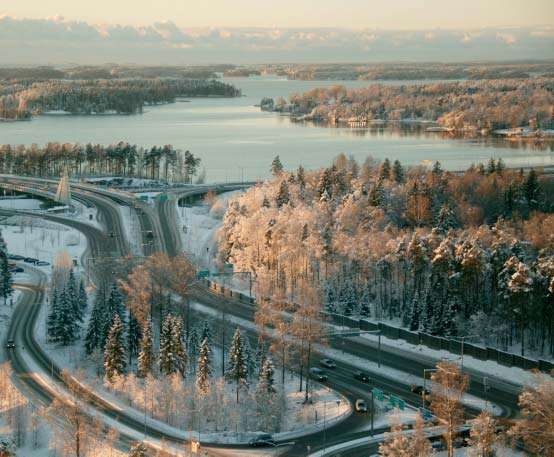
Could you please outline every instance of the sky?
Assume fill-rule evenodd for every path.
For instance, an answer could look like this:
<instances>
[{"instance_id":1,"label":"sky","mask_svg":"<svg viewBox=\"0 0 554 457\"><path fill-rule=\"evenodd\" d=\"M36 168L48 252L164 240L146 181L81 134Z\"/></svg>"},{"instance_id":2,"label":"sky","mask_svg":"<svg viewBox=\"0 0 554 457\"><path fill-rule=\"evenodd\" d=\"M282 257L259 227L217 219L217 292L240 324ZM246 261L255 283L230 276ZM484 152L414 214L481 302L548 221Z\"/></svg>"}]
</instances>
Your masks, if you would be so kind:
<instances>
[{"instance_id":1,"label":"sky","mask_svg":"<svg viewBox=\"0 0 554 457\"><path fill-rule=\"evenodd\" d=\"M1 0L0 5L0 14L24 18L42 18L61 16L67 19L92 23L135 25L148 25L154 22L171 21L182 27L322 27L377 28L387 30L466 29L489 27L554 25L554 0L385 0L140 0Z\"/></svg>"},{"instance_id":2,"label":"sky","mask_svg":"<svg viewBox=\"0 0 554 457\"><path fill-rule=\"evenodd\" d=\"M0 0L0 65L23 64L100 64L104 63L175 65L221 63L243 64L262 63L296 63L419 61L460 61L554 59L554 0L348 0L46 0Z\"/></svg>"}]
</instances>

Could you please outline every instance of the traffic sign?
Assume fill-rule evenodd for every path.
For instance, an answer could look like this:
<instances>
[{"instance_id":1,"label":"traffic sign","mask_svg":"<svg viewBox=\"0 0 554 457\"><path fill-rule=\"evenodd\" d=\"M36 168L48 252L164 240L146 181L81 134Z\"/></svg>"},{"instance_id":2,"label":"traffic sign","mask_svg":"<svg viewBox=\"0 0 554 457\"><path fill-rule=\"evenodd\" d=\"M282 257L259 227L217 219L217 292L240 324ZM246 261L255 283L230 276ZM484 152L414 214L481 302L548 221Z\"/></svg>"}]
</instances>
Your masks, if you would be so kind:
<instances>
[{"instance_id":1,"label":"traffic sign","mask_svg":"<svg viewBox=\"0 0 554 457\"><path fill-rule=\"evenodd\" d=\"M378 389L374 388L373 391L374 396L377 400L382 401L383 401L384 397L384 392Z\"/></svg>"},{"instance_id":2,"label":"traffic sign","mask_svg":"<svg viewBox=\"0 0 554 457\"><path fill-rule=\"evenodd\" d=\"M389 402L391 406L396 407L397 407L401 410L404 410L405 408L405 404L404 400L401 399L393 396L391 395L389 398Z\"/></svg>"},{"instance_id":3,"label":"traffic sign","mask_svg":"<svg viewBox=\"0 0 554 457\"><path fill-rule=\"evenodd\" d=\"M160 197L160 201L166 201L168 200L168 196L166 195L161 195Z\"/></svg>"},{"instance_id":4,"label":"traffic sign","mask_svg":"<svg viewBox=\"0 0 554 457\"><path fill-rule=\"evenodd\" d=\"M141 195L140 198L140 200L145 201L149 200L148 199L148 195Z\"/></svg>"},{"instance_id":5,"label":"traffic sign","mask_svg":"<svg viewBox=\"0 0 554 457\"><path fill-rule=\"evenodd\" d=\"M210 273L209 270L202 270L198 272L198 279L200 279L204 278L209 277Z\"/></svg>"},{"instance_id":6,"label":"traffic sign","mask_svg":"<svg viewBox=\"0 0 554 457\"><path fill-rule=\"evenodd\" d=\"M419 410L420 414L424 420L428 421L432 419L432 413L430 410L423 408L420 407Z\"/></svg>"}]
</instances>

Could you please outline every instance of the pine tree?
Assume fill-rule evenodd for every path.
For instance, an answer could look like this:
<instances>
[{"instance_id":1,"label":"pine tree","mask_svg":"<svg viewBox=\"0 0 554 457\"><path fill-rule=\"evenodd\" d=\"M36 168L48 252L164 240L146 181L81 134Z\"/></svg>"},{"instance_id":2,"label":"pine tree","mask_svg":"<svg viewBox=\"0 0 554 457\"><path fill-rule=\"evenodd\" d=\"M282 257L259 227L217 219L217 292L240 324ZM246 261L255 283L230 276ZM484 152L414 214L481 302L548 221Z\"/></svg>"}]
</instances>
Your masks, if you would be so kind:
<instances>
[{"instance_id":1,"label":"pine tree","mask_svg":"<svg viewBox=\"0 0 554 457\"><path fill-rule=\"evenodd\" d=\"M276 197L276 204L278 208L280 208L290 203L290 195L287 182L284 180L282 180Z\"/></svg>"},{"instance_id":2,"label":"pine tree","mask_svg":"<svg viewBox=\"0 0 554 457\"><path fill-rule=\"evenodd\" d=\"M76 280L73 268L71 268L69 272L68 279L66 285L66 289L68 304L70 310L75 320L81 323L83 322L83 309L82 305L80 301L79 290Z\"/></svg>"},{"instance_id":3,"label":"pine tree","mask_svg":"<svg viewBox=\"0 0 554 457\"><path fill-rule=\"evenodd\" d=\"M304 190L305 188L305 173L304 168L300 165L297 170L296 179L296 180L298 183L301 190Z\"/></svg>"},{"instance_id":4,"label":"pine tree","mask_svg":"<svg viewBox=\"0 0 554 457\"><path fill-rule=\"evenodd\" d=\"M7 298L13 294L13 278L12 273L9 267L8 255L7 251L7 247L0 230L0 293L4 300L4 306L7 302Z\"/></svg>"},{"instance_id":5,"label":"pine tree","mask_svg":"<svg viewBox=\"0 0 554 457\"><path fill-rule=\"evenodd\" d=\"M100 344L103 348L105 344L106 340L114 321L115 315L120 317L121 324L124 330L125 323L123 319L125 315L125 308L122 297L119 291L118 285L114 283L110 291L110 293L105 305L104 323L102 337Z\"/></svg>"},{"instance_id":6,"label":"pine tree","mask_svg":"<svg viewBox=\"0 0 554 457\"><path fill-rule=\"evenodd\" d=\"M538 181L537 174L535 170L531 169L528 174L524 182L523 187L523 191L529 207L529 209L533 210L538 208L540 192L540 187Z\"/></svg>"},{"instance_id":7,"label":"pine tree","mask_svg":"<svg viewBox=\"0 0 554 457\"><path fill-rule=\"evenodd\" d=\"M494 159L491 157L488 162L487 167L487 173L488 175L492 174L496 172L496 165Z\"/></svg>"},{"instance_id":8,"label":"pine tree","mask_svg":"<svg viewBox=\"0 0 554 457\"><path fill-rule=\"evenodd\" d=\"M270 170L272 174L274 177L279 175L282 174L283 170L283 166L278 155L273 159Z\"/></svg>"},{"instance_id":9,"label":"pine tree","mask_svg":"<svg viewBox=\"0 0 554 457\"><path fill-rule=\"evenodd\" d=\"M322 173L319 180L317 187L317 194L320 199L325 195L330 196L332 192L332 185L331 172L329 168L325 168Z\"/></svg>"},{"instance_id":10,"label":"pine tree","mask_svg":"<svg viewBox=\"0 0 554 457\"><path fill-rule=\"evenodd\" d=\"M225 374L226 379L236 383L236 402L239 403L239 390L242 385L247 389L248 383L247 385L248 370L247 361L244 353L241 333L239 328L237 328L234 334L233 340L229 356L229 366Z\"/></svg>"},{"instance_id":11,"label":"pine tree","mask_svg":"<svg viewBox=\"0 0 554 457\"><path fill-rule=\"evenodd\" d=\"M115 375L120 375L125 373L127 365L124 338L124 332L122 324L118 314L116 314L104 348L104 366L107 378L111 381Z\"/></svg>"},{"instance_id":12,"label":"pine tree","mask_svg":"<svg viewBox=\"0 0 554 457\"><path fill-rule=\"evenodd\" d=\"M385 195L383 185L383 179L379 178L374 184L370 190L368 197L369 205L372 206L380 206L384 203Z\"/></svg>"},{"instance_id":13,"label":"pine tree","mask_svg":"<svg viewBox=\"0 0 554 457\"><path fill-rule=\"evenodd\" d=\"M398 160L395 160L391 171L391 179L398 183L404 183L405 181L405 176L403 168L401 164Z\"/></svg>"},{"instance_id":14,"label":"pine tree","mask_svg":"<svg viewBox=\"0 0 554 457\"><path fill-rule=\"evenodd\" d=\"M386 158L382 163L379 170L379 181L387 180L390 179L391 169L390 162L388 158Z\"/></svg>"},{"instance_id":15,"label":"pine tree","mask_svg":"<svg viewBox=\"0 0 554 457\"><path fill-rule=\"evenodd\" d=\"M198 361L198 366L196 380L196 386L199 393L204 396L210 391L211 383L211 378L213 373L212 362L212 355L208 340L206 337L201 343Z\"/></svg>"},{"instance_id":16,"label":"pine tree","mask_svg":"<svg viewBox=\"0 0 554 457\"><path fill-rule=\"evenodd\" d=\"M150 319L144 324L140 346L140 351L138 357L138 365L137 367L139 376L144 377L152 373L154 361L153 342L152 329L152 325Z\"/></svg>"},{"instance_id":17,"label":"pine tree","mask_svg":"<svg viewBox=\"0 0 554 457\"><path fill-rule=\"evenodd\" d=\"M262 203L262 207L265 208L270 208L271 206L271 204L269 199L265 194Z\"/></svg>"}]
</instances>

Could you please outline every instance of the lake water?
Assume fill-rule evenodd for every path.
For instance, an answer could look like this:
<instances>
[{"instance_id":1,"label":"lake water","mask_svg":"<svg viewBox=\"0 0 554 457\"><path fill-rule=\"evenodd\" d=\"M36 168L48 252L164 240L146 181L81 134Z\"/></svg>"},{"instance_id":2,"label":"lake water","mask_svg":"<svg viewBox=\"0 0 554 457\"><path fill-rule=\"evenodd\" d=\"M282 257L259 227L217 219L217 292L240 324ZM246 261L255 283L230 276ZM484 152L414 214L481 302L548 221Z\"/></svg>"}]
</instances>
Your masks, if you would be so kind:
<instances>
[{"instance_id":1,"label":"lake water","mask_svg":"<svg viewBox=\"0 0 554 457\"><path fill-rule=\"evenodd\" d=\"M204 98L160 106L146 107L142 115L69 116L57 115L39 116L28 122L0 123L0 143L42 145L51 141L108 144L124 140L145 147L156 145L171 144L176 148L190 151L201 158L209 182L220 182L266 178L269 174L269 166L274 156L279 155L286 169L295 169L300 163L306 168L317 168L329 164L338 153L352 155L362 162L369 154L377 159L398 159L405 165L421 164L425 160L439 160L446 169L464 169L472 163L485 162L491 157L502 157L509 166L554 165L554 147L489 139L441 139L439 135L402 129L372 129L332 128L295 123L274 113L264 113L254 106L265 96L275 98L295 92L300 93L311 88L341 84L351 88L368 86L369 81L290 81L270 76L245 78L222 78L242 89L244 96L236 99Z\"/></svg>"}]
</instances>

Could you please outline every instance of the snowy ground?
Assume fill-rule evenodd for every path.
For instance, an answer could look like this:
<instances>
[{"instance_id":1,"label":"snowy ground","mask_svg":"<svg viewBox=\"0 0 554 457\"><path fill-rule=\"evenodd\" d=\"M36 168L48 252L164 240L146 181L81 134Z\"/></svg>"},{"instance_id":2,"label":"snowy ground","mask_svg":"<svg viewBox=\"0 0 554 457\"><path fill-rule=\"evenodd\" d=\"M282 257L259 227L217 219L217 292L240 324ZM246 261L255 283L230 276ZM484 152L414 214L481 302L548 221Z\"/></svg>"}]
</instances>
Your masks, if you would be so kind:
<instances>
[{"instance_id":1,"label":"snowy ground","mask_svg":"<svg viewBox=\"0 0 554 457\"><path fill-rule=\"evenodd\" d=\"M0 208L6 209L21 210L41 210L40 206L43 202L41 200L30 198L2 198L0 201Z\"/></svg>"},{"instance_id":2,"label":"snowy ground","mask_svg":"<svg viewBox=\"0 0 554 457\"><path fill-rule=\"evenodd\" d=\"M121 216L123 223L123 228L125 232L125 237L128 243L129 243L130 251L133 255L142 256L143 252L141 228L140 223L138 219L137 212L133 210L130 206L116 205Z\"/></svg>"}]
</instances>

